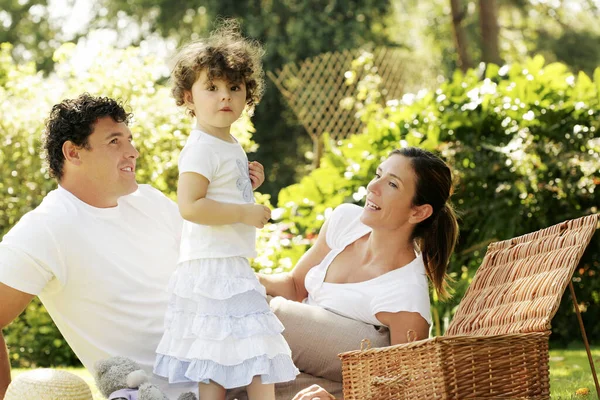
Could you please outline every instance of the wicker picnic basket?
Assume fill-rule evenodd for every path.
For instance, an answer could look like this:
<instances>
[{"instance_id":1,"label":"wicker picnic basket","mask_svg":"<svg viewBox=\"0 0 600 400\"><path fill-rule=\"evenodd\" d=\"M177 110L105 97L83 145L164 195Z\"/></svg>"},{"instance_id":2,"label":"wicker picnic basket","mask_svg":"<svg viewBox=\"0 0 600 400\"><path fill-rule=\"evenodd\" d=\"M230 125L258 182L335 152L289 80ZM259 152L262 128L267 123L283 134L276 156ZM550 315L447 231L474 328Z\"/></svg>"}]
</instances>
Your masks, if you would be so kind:
<instances>
[{"instance_id":1,"label":"wicker picnic basket","mask_svg":"<svg viewBox=\"0 0 600 400\"><path fill-rule=\"evenodd\" d=\"M344 400L446 399L481 399L506 398L549 399L548 339L550 334L550 323L559 306L561 298L568 284L572 290L571 277L598 224L598 215L591 215L508 240L490 244L483 261L462 300L445 335L430 339L377 349L363 349L340 354L342 365Z\"/></svg>"}]
</instances>

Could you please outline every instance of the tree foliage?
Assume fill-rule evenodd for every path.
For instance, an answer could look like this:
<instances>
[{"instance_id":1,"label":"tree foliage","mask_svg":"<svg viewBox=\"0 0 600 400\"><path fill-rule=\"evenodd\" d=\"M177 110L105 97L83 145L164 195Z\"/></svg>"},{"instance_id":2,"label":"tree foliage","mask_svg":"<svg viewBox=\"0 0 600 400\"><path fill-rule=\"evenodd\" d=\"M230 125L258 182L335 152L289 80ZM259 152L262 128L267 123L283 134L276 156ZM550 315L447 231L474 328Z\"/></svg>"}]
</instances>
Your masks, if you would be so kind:
<instances>
[{"instance_id":1,"label":"tree foliage","mask_svg":"<svg viewBox=\"0 0 600 400\"><path fill-rule=\"evenodd\" d=\"M76 40L80 35L65 34L63 28L67 15L51 17L51 1L45 0L3 0L0 10L0 43L12 43L11 54L15 60L22 62L33 61L41 71L49 72L53 66L52 56L55 50L66 40Z\"/></svg>"},{"instance_id":2,"label":"tree foliage","mask_svg":"<svg viewBox=\"0 0 600 400\"><path fill-rule=\"evenodd\" d=\"M584 0L557 0L553 1L523 0L497 0L497 20L500 28L498 35L500 56L507 63L521 62L540 53L549 61L561 61L577 72L581 70L591 75L600 61L600 51L596 45L600 36L597 20L600 16L600 10L596 2ZM460 58L464 58L468 65L475 65L485 60L483 53L486 41L482 33L481 3L487 6L488 2L473 0L434 0L426 2L420 2L413 0L395 0L394 4L396 11L394 18L398 23L392 29L390 40L394 41L409 38L408 44L411 49L425 48L437 62L444 77L449 78L460 65ZM460 47L456 42L457 37L453 31L453 23L460 28L459 37ZM575 37L578 41L576 46L569 45Z\"/></svg>"}]
</instances>

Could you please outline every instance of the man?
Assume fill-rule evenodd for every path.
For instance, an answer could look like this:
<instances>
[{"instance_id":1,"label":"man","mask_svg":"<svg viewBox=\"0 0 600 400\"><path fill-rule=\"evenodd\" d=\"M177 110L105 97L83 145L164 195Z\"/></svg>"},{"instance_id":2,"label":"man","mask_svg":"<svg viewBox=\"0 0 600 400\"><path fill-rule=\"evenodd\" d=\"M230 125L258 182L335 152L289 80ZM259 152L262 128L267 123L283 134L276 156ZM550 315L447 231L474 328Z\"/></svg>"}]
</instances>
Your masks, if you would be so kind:
<instances>
[{"instance_id":1,"label":"man","mask_svg":"<svg viewBox=\"0 0 600 400\"><path fill-rule=\"evenodd\" d=\"M168 300L165 288L177 262L181 220L176 204L157 190L147 185L137 185L135 178L136 159L140 155L133 145L131 132L127 125L130 116L116 100L84 94L75 99L64 101L54 106L46 125L45 149L51 173L58 181L59 187L48 194L37 208L24 216L1 241L0 250L0 328L4 328L22 312L34 296L38 296L68 343L87 369L92 371L95 361L114 355L127 356L139 363L158 386L173 399L183 392L198 389L196 384L181 384L171 385L152 374L155 350L162 334L164 314ZM0 334L0 400L10 381L10 369L4 338Z\"/></svg>"}]
</instances>

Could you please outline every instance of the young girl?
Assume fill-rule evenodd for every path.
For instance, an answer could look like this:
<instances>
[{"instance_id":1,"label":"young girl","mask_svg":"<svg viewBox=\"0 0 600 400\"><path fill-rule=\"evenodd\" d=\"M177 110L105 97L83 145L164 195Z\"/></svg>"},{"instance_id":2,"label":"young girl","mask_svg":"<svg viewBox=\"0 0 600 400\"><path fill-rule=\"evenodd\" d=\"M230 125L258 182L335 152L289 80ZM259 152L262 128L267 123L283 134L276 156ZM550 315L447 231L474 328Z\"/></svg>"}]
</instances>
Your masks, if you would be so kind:
<instances>
[{"instance_id":1,"label":"young girl","mask_svg":"<svg viewBox=\"0 0 600 400\"><path fill-rule=\"evenodd\" d=\"M179 264L169 283L171 298L165 320L165 332L158 347L154 370L156 374L168 378L170 383L198 381L201 400L224 399L226 389L246 386L249 398L255 400L274 399L274 383L292 381L299 372L292 362L290 349L281 334L284 328L267 304L264 287L260 284L246 258L255 256L255 228L262 228L271 216L268 208L254 203L253 190L265 180L260 163L249 163L241 146L230 133L231 124L238 119L246 107L252 109L262 94L264 82L260 58L263 52L259 45L242 37L236 23L226 23L205 40L187 45L179 53L172 73L173 93L178 105L184 105L197 122L179 158L178 206L184 219Z\"/></svg>"}]
</instances>

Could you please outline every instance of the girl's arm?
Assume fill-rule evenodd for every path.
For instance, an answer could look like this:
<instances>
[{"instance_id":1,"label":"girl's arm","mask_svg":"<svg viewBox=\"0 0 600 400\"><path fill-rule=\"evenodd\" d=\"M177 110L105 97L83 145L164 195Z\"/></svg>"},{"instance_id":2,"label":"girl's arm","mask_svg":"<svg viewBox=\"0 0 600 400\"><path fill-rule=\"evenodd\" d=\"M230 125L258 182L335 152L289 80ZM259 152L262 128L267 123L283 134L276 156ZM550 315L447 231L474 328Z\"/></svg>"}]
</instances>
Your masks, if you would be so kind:
<instances>
[{"instance_id":1,"label":"girl's arm","mask_svg":"<svg viewBox=\"0 0 600 400\"><path fill-rule=\"evenodd\" d=\"M422 340L428 338L429 334L429 326L427 322L419 313L413 312L397 312L393 313L389 312L380 312L375 315L380 322L389 327L390 333L390 339L391 345L394 345L404 343L415 340ZM414 333L408 334L411 329Z\"/></svg>"},{"instance_id":2,"label":"girl's arm","mask_svg":"<svg viewBox=\"0 0 600 400\"><path fill-rule=\"evenodd\" d=\"M185 172L179 176L177 197L178 195L178 205L180 214L184 219L198 224L207 225L224 225L236 223L242 223L262 229L270 217L271 212L269 208L258 204L238 204L224 203L212 200L206 198L209 182L207 178L199 174L191 172Z\"/></svg>"},{"instance_id":3,"label":"girl's arm","mask_svg":"<svg viewBox=\"0 0 600 400\"><path fill-rule=\"evenodd\" d=\"M325 257L331 250L327 244L326 237L328 222L326 221L322 227L315 243L300 259L292 271L287 273L273 274L258 274L259 281L266 289L267 294L274 296L281 296L293 301L303 301L308 295L305 285L305 277L310 269L320 264Z\"/></svg>"}]
</instances>

